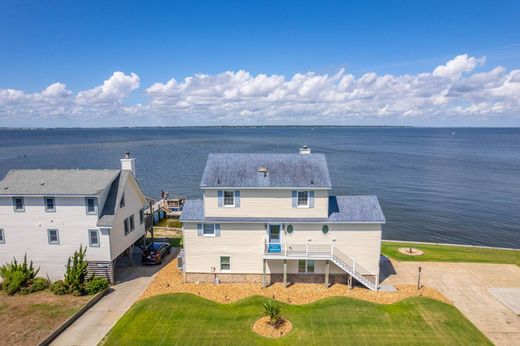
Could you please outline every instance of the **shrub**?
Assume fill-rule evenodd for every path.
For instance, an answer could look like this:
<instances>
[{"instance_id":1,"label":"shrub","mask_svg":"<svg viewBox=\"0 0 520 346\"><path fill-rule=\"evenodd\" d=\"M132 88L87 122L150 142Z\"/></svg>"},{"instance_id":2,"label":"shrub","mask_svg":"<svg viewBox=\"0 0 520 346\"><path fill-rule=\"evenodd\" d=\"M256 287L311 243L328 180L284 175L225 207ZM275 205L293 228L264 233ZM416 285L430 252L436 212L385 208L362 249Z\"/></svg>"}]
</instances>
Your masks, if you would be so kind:
<instances>
[{"instance_id":1,"label":"shrub","mask_svg":"<svg viewBox=\"0 0 520 346\"><path fill-rule=\"evenodd\" d=\"M68 288L65 284L63 280L57 280L50 285L50 291L57 295L63 295L68 293Z\"/></svg>"},{"instance_id":2,"label":"shrub","mask_svg":"<svg viewBox=\"0 0 520 346\"><path fill-rule=\"evenodd\" d=\"M99 277L94 277L86 283L85 288L87 294L92 295L102 291L103 290L109 287L109 283L107 279Z\"/></svg>"},{"instance_id":3,"label":"shrub","mask_svg":"<svg viewBox=\"0 0 520 346\"><path fill-rule=\"evenodd\" d=\"M68 293L71 293L76 296L83 295L85 294L85 283L88 273L87 269L88 265L87 261L85 259L86 252L86 248L83 249L82 244L79 250L74 252L73 256L69 257L66 267L66 271L65 276L63 281L68 290Z\"/></svg>"},{"instance_id":4,"label":"shrub","mask_svg":"<svg viewBox=\"0 0 520 346\"><path fill-rule=\"evenodd\" d=\"M15 293L20 292L23 288L27 288L32 281L36 276L40 269L34 269L32 260L28 266L27 261L27 257L25 254L23 263L18 263L16 259L9 263L7 263L0 267L0 276L3 280L2 288L10 295L14 295Z\"/></svg>"},{"instance_id":5,"label":"shrub","mask_svg":"<svg viewBox=\"0 0 520 346\"><path fill-rule=\"evenodd\" d=\"M282 321L280 308L279 307L274 301L269 301L263 304L264 310L264 315L269 317L270 319L269 324L275 327L276 328L280 326Z\"/></svg>"},{"instance_id":6,"label":"shrub","mask_svg":"<svg viewBox=\"0 0 520 346\"><path fill-rule=\"evenodd\" d=\"M36 277L31 283L28 288L29 288L30 292L36 292L44 290L50 286L50 283L48 279L41 277Z\"/></svg>"}]
</instances>

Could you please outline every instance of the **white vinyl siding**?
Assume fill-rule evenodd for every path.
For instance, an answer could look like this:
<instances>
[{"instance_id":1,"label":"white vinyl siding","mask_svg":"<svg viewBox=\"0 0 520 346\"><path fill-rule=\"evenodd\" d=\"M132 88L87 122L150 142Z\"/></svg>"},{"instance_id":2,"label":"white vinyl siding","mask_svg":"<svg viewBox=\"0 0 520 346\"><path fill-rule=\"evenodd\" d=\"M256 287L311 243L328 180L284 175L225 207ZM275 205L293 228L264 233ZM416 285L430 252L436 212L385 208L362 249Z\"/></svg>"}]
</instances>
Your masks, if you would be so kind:
<instances>
[{"instance_id":1,"label":"white vinyl siding","mask_svg":"<svg viewBox=\"0 0 520 346\"><path fill-rule=\"evenodd\" d=\"M197 235L197 224L186 222L184 226L184 240L186 272L199 273L211 273L211 267L219 268L219 257L224 254L233 258L233 273L262 273L262 263L265 246L264 242L267 236L267 231L264 223L222 223L220 237L205 237ZM282 243L305 244L309 241L313 244L329 244L335 239L334 246L346 254L370 272L375 274L379 272L379 265L381 234L381 224L328 224L329 232L326 236L322 234L322 224L308 224L292 224L294 232L291 236L282 237ZM283 260L267 260L267 273L281 273L283 269ZM325 268L325 261L314 261L314 273L323 275ZM288 265L288 273L298 273L298 260L289 260ZM330 268L330 274L345 274L343 270L332 264Z\"/></svg>"},{"instance_id":2,"label":"white vinyl siding","mask_svg":"<svg viewBox=\"0 0 520 346\"><path fill-rule=\"evenodd\" d=\"M59 231L56 229L49 229L47 230L48 236L48 243L52 245L58 245L59 243Z\"/></svg>"},{"instance_id":3,"label":"white vinyl siding","mask_svg":"<svg viewBox=\"0 0 520 346\"><path fill-rule=\"evenodd\" d=\"M235 190L235 207L223 207L223 190L204 189L204 209L205 217L256 217L279 218L291 217L298 218L327 218L329 210L328 205L329 201L328 190L319 190L309 191L309 208L292 206L292 190L247 189ZM311 198L313 192L315 198Z\"/></svg>"},{"instance_id":4,"label":"white vinyl siding","mask_svg":"<svg viewBox=\"0 0 520 346\"><path fill-rule=\"evenodd\" d=\"M99 230L97 229L90 229L92 230L88 230L89 244L90 247L99 247L100 245Z\"/></svg>"}]
</instances>

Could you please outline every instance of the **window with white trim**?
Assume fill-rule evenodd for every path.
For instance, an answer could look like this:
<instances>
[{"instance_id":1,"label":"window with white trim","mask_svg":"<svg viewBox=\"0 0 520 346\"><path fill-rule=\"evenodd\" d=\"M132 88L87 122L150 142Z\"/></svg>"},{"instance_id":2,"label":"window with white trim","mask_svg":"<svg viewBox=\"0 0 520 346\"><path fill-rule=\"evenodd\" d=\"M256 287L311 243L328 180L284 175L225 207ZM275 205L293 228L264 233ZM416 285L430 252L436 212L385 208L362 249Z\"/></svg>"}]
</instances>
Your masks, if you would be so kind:
<instances>
[{"instance_id":1,"label":"window with white trim","mask_svg":"<svg viewBox=\"0 0 520 346\"><path fill-rule=\"evenodd\" d=\"M130 230L129 222L129 218L125 218L124 221L124 234L125 236L129 234Z\"/></svg>"},{"instance_id":2,"label":"window with white trim","mask_svg":"<svg viewBox=\"0 0 520 346\"><path fill-rule=\"evenodd\" d=\"M315 269L315 261L313 260L299 260L298 263L298 272L301 273L314 273Z\"/></svg>"},{"instance_id":3,"label":"window with white trim","mask_svg":"<svg viewBox=\"0 0 520 346\"><path fill-rule=\"evenodd\" d=\"M298 191L297 196L297 203L298 207L308 207L309 205L309 192L307 191Z\"/></svg>"},{"instance_id":4,"label":"window with white trim","mask_svg":"<svg viewBox=\"0 0 520 346\"><path fill-rule=\"evenodd\" d=\"M45 209L46 212L54 212L56 211L55 198L53 197L44 197Z\"/></svg>"},{"instance_id":5,"label":"window with white trim","mask_svg":"<svg viewBox=\"0 0 520 346\"><path fill-rule=\"evenodd\" d=\"M97 214L96 205L96 199L93 197L87 197L86 199L85 197L86 209L86 213L90 215L95 214Z\"/></svg>"},{"instance_id":6,"label":"window with white trim","mask_svg":"<svg viewBox=\"0 0 520 346\"><path fill-rule=\"evenodd\" d=\"M0 244L5 244L5 238L4 229L0 229Z\"/></svg>"},{"instance_id":7,"label":"window with white trim","mask_svg":"<svg viewBox=\"0 0 520 346\"><path fill-rule=\"evenodd\" d=\"M223 191L223 203L225 207L234 207L235 205L235 195L234 191Z\"/></svg>"},{"instance_id":8,"label":"window with white trim","mask_svg":"<svg viewBox=\"0 0 520 346\"><path fill-rule=\"evenodd\" d=\"M134 214L133 216L132 214L129 218L130 226L130 232L135 230Z\"/></svg>"},{"instance_id":9,"label":"window with white trim","mask_svg":"<svg viewBox=\"0 0 520 346\"><path fill-rule=\"evenodd\" d=\"M13 197L13 203L14 211L17 212L23 212L25 211L24 198L22 197Z\"/></svg>"},{"instance_id":10,"label":"window with white trim","mask_svg":"<svg viewBox=\"0 0 520 346\"><path fill-rule=\"evenodd\" d=\"M230 257L228 256L221 256L220 259L220 270L223 271L229 271L230 269Z\"/></svg>"},{"instance_id":11,"label":"window with white trim","mask_svg":"<svg viewBox=\"0 0 520 346\"><path fill-rule=\"evenodd\" d=\"M92 247L99 247L100 245L99 230L97 229L90 229L89 231L88 229L89 242L89 246Z\"/></svg>"},{"instance_id":12,"label":"window with white trim","mask_svg":"<svg viewBox=\"0 0 520 346\"><path fill-rule=\"evenodd\" d=\"M203 227L203 236L215 236L215 224L204 224Z\"/></svg>"},{"instance_id":13,"label":"window with white trim","mask_svg":"<svg viewBox=\"0 0 520 346\"><path fill-rule=\"evenodd\" d=\"M49 229L47 230L48 236L48 243L52 245L56 245L59 244L59 233L57 229Z\"/></svg>"},{"instance_id":14,"label":"window with white trim","mask_svg":"<svg viewBox=\"0 0 520 346\"><path fill-rule=\"evenodd\" d=\"M140 208L139 215L140 224L143 224L144 222L144 208L142 208L141 210Z\"/></svg>"}]
</instances>

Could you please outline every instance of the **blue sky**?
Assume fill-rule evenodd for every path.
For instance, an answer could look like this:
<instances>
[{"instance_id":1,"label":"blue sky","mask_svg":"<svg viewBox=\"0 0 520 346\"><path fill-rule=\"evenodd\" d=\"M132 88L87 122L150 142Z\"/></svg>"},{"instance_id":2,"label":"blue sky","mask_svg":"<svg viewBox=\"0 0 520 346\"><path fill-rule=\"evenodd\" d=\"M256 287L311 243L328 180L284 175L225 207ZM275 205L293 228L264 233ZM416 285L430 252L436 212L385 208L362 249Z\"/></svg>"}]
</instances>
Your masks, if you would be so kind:
<instances>
[{"instance_id":1,"label":"blue sky","mask_svg":"<svg viewBox=\"0 0 520 346\"><path fill-rule=\"evenodd\" d=\"M0 2L0 96L0 126L24 126L31 124L54 126L91 125L95 118L103 117L110 126L125 119L132 125L152 124L163 125L183 124L278 123L404 124L438 126L450 124L483 126L520 125L519 105L506 96L517 91L515 71L520 68L520 1L379 1L375 2L305 1L164 2L110 1L4 1ZM424 84L435 84L442 77L447 81L436 89L417 91L437 100L427 105L409 94L401 96L405 75L418 77L463 55L460 74L437 76L435 80ZM492 85L477 90L472 79L472 94L462 94L460 85L475 74L488 72L499 66L503 68ZM385 87L369 89L361 77L373 73L379 78L388 74L400 79L382 83L401 84L392 95L384 95ZM331 78L343 70L343 75L325 81L311 93L301 89L291 94L289 83L299 74L306 76L300 86L319 81L317 77ZM206 74L205 87L179 85L186 77ZM352 75L353 81L340 95L328 96L344 76ZM378 93L378 101L363 109L355 95ZM241 92L248 81L262 83L261 92ZM218 103L215 90L227 89L226 104ZM248 75L233 75L223 82L225 71L245 71ZM284 82L269 79L256 80L262 74L268 76L284 76ZM400 96L415 99L406 105L399 104ZM45 94L41 92L54 83L61 83ZM177 84L169 88L165 85L173 78ZM83 95L78 105L78 93L92 91ZM272 102L275 91L282 95ZM149 91L156 82L162 84ZM113 77L118 70L123 74Z\"/></svg>"}]
</instances>

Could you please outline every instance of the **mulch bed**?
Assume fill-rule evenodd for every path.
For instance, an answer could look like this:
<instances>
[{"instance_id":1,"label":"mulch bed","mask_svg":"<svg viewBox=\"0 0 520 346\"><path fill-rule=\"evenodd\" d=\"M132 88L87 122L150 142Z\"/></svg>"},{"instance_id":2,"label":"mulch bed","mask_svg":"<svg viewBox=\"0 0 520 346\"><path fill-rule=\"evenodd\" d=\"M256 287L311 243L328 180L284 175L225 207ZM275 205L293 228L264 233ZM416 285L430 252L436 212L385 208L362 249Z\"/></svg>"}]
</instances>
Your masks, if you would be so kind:
<instances>
[{"instance_id":1,"label":"mulch bed","mask_svg":"<svg viewBox=\"0 0 520 346\"><path fill-rule=\"evenodd\" d=\"M256 320L251 329L256 333L262 336L272 338L276 338L281 337L287 335L291 331L293 327L292 323L288 320L282 317L282 321L280 325L276 328L268 323L270 319L268 316L265 316L257 320Z\"/></svg>"},{"instance_id":2,"label":"mulch bed","mask_svg":"<svg viewBox=\"0 0 520 346\"><path fill-rule=\"evenodd\" d=\"M295 304L308 304L325 298L341 296L384 304L391 304L412 296L423 296L435 299L447 303L451 302L436 290L426 287L417 290L416 285L396 285L397 291L393 292L375 292L365 288L357 287L350 289L344 284L335 284L328 288L321 284L314 284L296 283L286 288L280 283L276 283L264 289L257 283L228 283L217 285L210 283L184 283L182 273L177 267L177 260L173 260L157 273L153 281L140 297L140 299L162 294L175 293L190 293L221 303L231 303L250 296L260 295L286 303Z\"/></svg>"},{"instance_id":3,"label":"mulch bed","mask_svg":"<svg viewBox=\"0 0 520 346\"><path fill-rule=\"evenodd\" d=\"M420 256L424 254L425 253L421 250L414 248L406 247L402 247L404 248L399 248L398 251L402 254L412 256Z\"/></svg>"}]
</instances>

